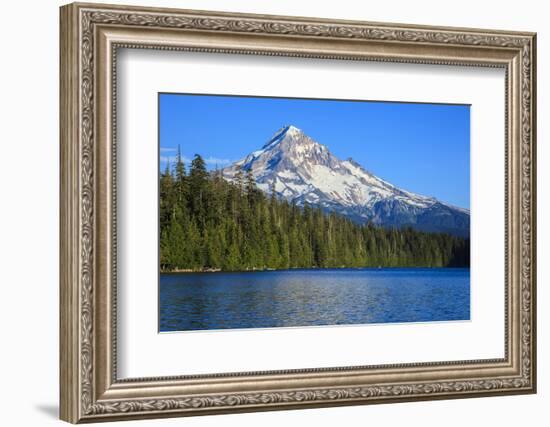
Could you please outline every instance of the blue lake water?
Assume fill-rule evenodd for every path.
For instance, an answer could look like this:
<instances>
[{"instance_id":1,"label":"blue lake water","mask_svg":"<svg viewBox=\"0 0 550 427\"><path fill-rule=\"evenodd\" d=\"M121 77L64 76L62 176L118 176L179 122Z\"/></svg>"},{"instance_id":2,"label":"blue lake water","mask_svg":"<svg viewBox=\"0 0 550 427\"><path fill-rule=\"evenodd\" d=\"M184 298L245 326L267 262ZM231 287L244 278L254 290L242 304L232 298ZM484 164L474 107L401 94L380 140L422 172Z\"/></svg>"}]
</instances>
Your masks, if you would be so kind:
<instances>
[{"instance_id":1,"label":"blue lake water","mask_svg":"<svg viewBox=\"0 0 550 427\"><path fill-rule=\"evenodd\" d=\"M196 273L160 274L160 332L240 328L260 328L404 322L417 322L463 320L470 320L470 269L459 269L388 268L384 269L322 269L244 272Z\"/></svg>"}]
</instances>

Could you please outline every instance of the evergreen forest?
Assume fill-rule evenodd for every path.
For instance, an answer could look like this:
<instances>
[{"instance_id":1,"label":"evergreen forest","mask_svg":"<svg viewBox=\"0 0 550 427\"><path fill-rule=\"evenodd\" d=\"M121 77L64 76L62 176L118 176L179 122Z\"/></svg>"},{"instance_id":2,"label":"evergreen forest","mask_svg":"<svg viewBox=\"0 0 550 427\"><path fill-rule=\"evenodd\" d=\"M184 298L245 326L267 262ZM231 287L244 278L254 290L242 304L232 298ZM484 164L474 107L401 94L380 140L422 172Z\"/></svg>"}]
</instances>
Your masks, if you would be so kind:
<instances>
[{"instance_id":1,"label":"evergreen forest","mask_svg":"<svg viewBox=\"0 0 550 427\"><path fill-rule=\"evenodd\" d=\"M446 234L415 231L411 228L393 229L368 224L360 225L343 216L324 211L320 208L306 205L302 207L263 192L257 188L250 171L239 171L235 184L226 181L218 170L209 172L202 157L196 154L187 171L179 152L175 163L169 164L160 176L160 266L162 272L219 270L227 271L302 268L413 267L469 267L470 252L469 240Z\"/></svg>"}]
</instances>

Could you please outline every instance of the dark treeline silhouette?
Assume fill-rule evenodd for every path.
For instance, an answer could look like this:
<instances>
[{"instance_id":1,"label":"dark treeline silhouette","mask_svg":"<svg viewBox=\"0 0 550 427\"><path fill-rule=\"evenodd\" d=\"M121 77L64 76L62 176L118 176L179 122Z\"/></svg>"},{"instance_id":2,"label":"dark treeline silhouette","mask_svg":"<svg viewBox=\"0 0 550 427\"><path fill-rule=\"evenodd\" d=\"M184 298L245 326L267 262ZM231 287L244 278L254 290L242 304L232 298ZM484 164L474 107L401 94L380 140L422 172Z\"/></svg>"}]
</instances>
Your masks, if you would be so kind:
<instances>
[{"instance_id":1,"label":"dark treeline silhouette","mask_svg":"<svg viewBox=\"0 0 550 427\"><path fill-rule=\"evenodd\" d=\"M160 179L160 266L162 271L221 269L227 271L265 269L364 267L469 267L469 240L445 234L419 232L411 228L389 229L371 225L359 225L340 215L309 206L300 207L258 190L250 171L238 171L236 183L230 183L223 179L220 171L208 172L201 156L195 154L188 173L179 152L172 169L168 164Z\"/></svg>"}]
</instances>

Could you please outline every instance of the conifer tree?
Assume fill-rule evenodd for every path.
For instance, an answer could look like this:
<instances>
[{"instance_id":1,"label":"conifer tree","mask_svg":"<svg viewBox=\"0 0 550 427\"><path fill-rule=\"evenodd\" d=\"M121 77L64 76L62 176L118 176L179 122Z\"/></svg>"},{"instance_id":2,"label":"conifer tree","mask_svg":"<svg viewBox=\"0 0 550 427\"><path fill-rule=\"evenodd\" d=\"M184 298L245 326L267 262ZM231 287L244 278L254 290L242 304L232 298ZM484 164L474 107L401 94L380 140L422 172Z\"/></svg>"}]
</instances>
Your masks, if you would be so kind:
<instances>
[{"instance_id":1,"label":"conifer tree","mask_svg":"<svg viewBox=\"0 0 550 427\"><path fill-rule=\"evenodd\" d=\"M174 177L176 196L179 204L183 208L185 204L187 193L187 184L185 166L181 156L180 146L178 144L177 153L175 167L175 179Z\"/></svg>"}]
</instances>

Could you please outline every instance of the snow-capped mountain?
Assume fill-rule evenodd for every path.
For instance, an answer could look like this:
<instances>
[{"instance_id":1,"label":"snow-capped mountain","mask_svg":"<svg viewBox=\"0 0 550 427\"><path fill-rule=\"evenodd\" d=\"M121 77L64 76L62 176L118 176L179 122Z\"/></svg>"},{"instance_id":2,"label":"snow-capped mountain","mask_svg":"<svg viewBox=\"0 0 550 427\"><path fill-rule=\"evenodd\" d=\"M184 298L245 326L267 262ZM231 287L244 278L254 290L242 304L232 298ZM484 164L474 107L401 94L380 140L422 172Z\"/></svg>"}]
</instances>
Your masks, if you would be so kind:
<instances>
[{"instance_id":1,"label":"snow-capped mountain","mask_svg":"<svg viewBox=\"0 0 550 427\"><path fill-rule=\"evenodd\" d=\"M222 170L223 177L230 181L235 181L238 170L251 171L259 188L267 193L274 191L277 196L295 202L299 205L309 204L319 206L328 211L334 211L361 223L371 222L385 226L409 226L426 231L441 231L463 236L469 236L470 215L468 210L444 204L436 199L417 194L398 188L367 171L352 159L340 160L332 154L327 147L315 141L294 126L285 126L278 131L261 149L253 152L241 160Z\"/></svg>"}]
</instances>

